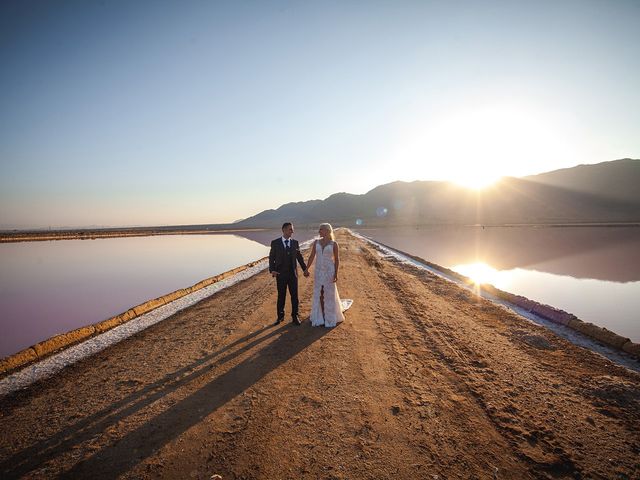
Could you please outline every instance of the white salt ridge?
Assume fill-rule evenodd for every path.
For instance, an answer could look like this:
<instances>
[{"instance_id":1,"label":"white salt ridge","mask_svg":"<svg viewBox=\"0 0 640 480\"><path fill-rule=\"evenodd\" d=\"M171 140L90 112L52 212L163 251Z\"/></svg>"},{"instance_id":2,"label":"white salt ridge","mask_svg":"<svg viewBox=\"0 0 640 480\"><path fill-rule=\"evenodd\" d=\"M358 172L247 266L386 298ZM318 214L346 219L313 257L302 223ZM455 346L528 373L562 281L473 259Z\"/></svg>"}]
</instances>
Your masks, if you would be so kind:
<instances>
[{"instance_id":1,"label":"white salt ridge","mask_svg":"<svg viewBox=\"0 0 640 480\"><path fill-rule=\"evenodd\" d=\"M640 372L640 362L623 352L601 344L582 334L566 326L557 324L524 309L512 303L497 297L480 289L480 296L494 303L504 307L514 312L532 322L545 327L561 337L581 347L588 349L605 357L609 360L636 372ZM478 294L475 289L457 278L429 266L377 242L370 238L356 232L351 231L352 235L375 246L382 257L392 258L402 263L409 264L432 273L472 292Z\"/></svg>"}]
</instances>

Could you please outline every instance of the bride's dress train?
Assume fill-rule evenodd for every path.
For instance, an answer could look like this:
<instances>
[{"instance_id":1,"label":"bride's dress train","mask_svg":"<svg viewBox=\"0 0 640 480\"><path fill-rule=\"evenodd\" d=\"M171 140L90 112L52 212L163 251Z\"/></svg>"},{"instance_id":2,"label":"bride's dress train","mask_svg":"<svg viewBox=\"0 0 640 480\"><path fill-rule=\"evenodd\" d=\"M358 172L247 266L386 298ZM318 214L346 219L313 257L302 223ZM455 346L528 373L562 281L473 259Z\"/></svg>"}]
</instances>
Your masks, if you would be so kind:
<instances>
[{"instance_id":1,"label":"bride's dress train","mask_svg":"<svg viewBox=\"0 0 640 480\"><path fill-rule=\"evenodd\" d=\"M310 320L312 326L319 326L334 327L340 322L344 321L343 311L351 306L352 300L341 301L336 284L333 280L335 275L335 267L333 253L333 241L329 242L323 249L319 241L316 241L314 247L316 250L316 264L314 274L314 285L312 305ZM323 296L324 306L324 316L320 299L321 295Z\"/></svg>"}]
</instances>

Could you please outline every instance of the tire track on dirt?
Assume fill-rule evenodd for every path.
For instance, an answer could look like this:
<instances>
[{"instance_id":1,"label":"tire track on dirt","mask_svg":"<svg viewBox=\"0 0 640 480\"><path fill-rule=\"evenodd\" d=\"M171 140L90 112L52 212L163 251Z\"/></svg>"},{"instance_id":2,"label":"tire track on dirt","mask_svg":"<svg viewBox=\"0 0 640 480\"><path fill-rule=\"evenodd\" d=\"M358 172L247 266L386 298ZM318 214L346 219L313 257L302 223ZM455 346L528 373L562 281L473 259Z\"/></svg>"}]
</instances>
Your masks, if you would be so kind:
<instances>
[{"instance_id":1,"label":"tire track on dirt","mask_svg":"<svg viewBox=\"0 0 640 480\"><path fill-rule=\"evenodd\" d=\"M518 458L499 432L495 430L480 405L477 405L465 383L460 380L456 365L450 360L461 356L445 341L435 342L434 337L442 339L442 333L434 325L426 332L419 321L428 310L415 309L411 304L413 294L399 284L395 278L396 272L390 273L390 264L379 260L376 253L368 248L363 248L363 255L371 267L376 269L379 275L372 289L379 304L377 319L378 325L389 343L390 355L394 360L397 381L406 395L405 402L409 427L417 433L419 439L425 431L433 443L428 446L430 454L436 461L440 478L487 477L493 474L496 467L501 471L507 471L520 478L530 478L518 464ZM467 455L473 455L474 461L469 461ZM388 311L399 313L395 316L389 315Z\"/></svg>"},{"instance_id":2,"label":"tire track on dirt","mask_svg":"<svg viewBox=\"0 0 640 480\"><path fill-rule=\"evenodd\" d=\"M620 368L613 368L620 376L616 383L623 398L635 399L635 409L614 421L601 415L587 404L576 412L576 406L584 403L584 377L574 381L576 357L596 360L598 364L606 363L590 352L581 350L535 325L531 325L511 313L463 291L456 292L452 287L445 292L447 297L457 296L459 302L448 302L449 316L436 318L418 313L427 311L434 295L442 295L442 290L430 288L441 279L425 281L423 273L412 267L395 265L395 270L405 271L404 275L397 271L383 276L399 293L398 298L408 313L416 319L416 326L430 346L435 349L465 385L470 395L509 444L516 455L528 464L536 476L608 476L613 468L624 475L638 467L632 462L615 467L608 461L617 451L624 450L632 458L638 444L637 420L640 395L628 380L632 373ZM600 458L586 469L581 466L587 459ZM568 369L558 368L558 362L565 362L569 358ZM606 427L606 440L598 430ZM452 345L456 345L457 355L451 355ZM485 324L488 314L490 321Z\"/></svg>"}]
</instances>

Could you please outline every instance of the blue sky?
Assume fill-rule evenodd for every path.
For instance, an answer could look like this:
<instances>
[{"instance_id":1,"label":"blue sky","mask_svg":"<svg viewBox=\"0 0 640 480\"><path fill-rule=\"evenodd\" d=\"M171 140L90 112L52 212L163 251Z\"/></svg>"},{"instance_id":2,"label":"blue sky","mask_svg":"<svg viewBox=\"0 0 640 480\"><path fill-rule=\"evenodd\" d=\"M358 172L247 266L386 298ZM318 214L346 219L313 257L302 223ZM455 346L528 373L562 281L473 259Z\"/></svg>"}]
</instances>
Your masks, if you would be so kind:
<instances>
[{"instance_id":1,"label":"blue sky","mask_svg":"<svg viewBox=\"0 0 640 480\"><path fill-rule=\"evenodd\" d=\"M640 155L640 1L307 2L111 1L3 1L0 10L0 228L215 223L232 221L287 202L323 198L335 192L363 193L377 185L397 180L467 180L482 177L531 174L575 165Z\"/></svg>"}]
</instances>

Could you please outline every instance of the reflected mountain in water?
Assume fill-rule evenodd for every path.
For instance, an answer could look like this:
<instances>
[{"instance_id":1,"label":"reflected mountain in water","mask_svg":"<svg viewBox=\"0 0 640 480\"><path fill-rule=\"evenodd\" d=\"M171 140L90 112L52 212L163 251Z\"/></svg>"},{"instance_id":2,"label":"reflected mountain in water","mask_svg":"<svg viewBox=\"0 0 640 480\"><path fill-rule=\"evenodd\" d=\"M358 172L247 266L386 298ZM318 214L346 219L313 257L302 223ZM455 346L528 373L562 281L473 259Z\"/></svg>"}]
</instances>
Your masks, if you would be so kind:
<instances>
[{"instance_id":1,"label":"reflected mountain in water","mask_svg":"<svg viewBox=\"0 0 640 480\"><path fill-rule=\"evenodd\" d=\"M268 247L270 246L272 240L282 235L282 231L274 229L267 229L263 230L244 230L234 231L233 234L239 237L254 241ZM314 229L306 229L300 228L295 230L293 237L300 242L303 242L317 236L317 231Z\"/></svg>"},{"instance_id":2,"label":"reflected mountain in water","mask_svg":"<svg viewBox=\"0 0 640 480\"><path fill-rule=\"evenodd\" d=\"M248 239L261 244L268 247L273 239L277 237L280 232L276 230L247 230L245 231L234 231L233 235L243 238Z\"/></svg>"},{"instance_id":3,"label":"reflected mountain in water","mask_svg":"<svg viewBox=\"0 0 640 480\"><path fill-rule=\"evenodd\" d=\"M593 279L618 282L640 281L640 227L456 227L422 227L359 228L358 231L388 245L444 266L449 266L482 262L498 270L526 269L583 279ZM281 234L280 229L236 231L232 234L267 246ZM294 237L302 242L316 236L315 229L297 229Z\"/></svg>"},{"instance_id":4,"label":"reflected mountain in water","mask_svg":"<svg viewBox=\"0 0 640 480\"><path fill-rule=\"evenodd\" d=\"M629 282L640 281L640 228L633 227L419 227L358 229L362 233L388 245L444 266L450 266L483 262L498 270L508 270L519 268L569 276L582 279L593 279L617 282Z\"/></svg>"}]
</instances>

